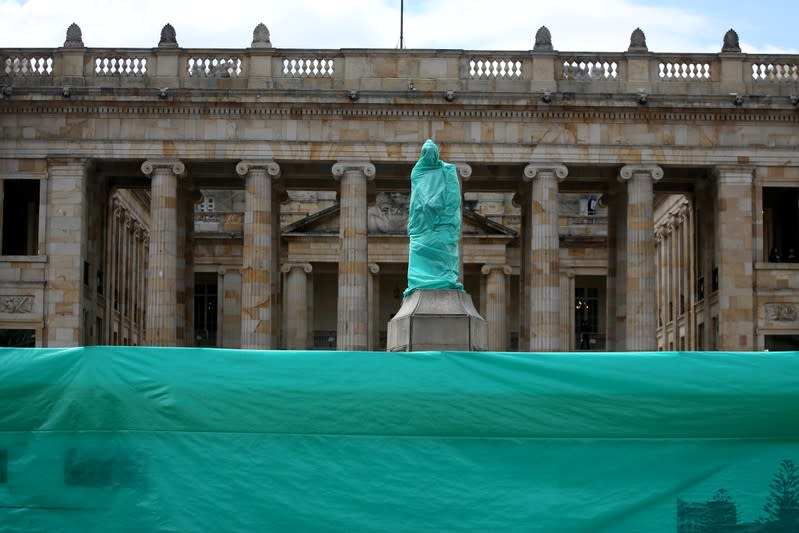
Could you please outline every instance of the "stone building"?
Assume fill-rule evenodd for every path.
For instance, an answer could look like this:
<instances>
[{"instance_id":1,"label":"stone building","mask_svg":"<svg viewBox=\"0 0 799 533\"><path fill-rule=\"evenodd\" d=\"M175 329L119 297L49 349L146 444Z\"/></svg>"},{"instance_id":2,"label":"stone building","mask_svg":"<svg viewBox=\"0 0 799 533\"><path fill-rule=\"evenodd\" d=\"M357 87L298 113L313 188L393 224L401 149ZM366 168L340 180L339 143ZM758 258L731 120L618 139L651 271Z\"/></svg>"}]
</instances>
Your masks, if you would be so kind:
<instances>
[{"instance_id":1,"label":"stone building","mask_svg":"<svg viewBox=\"0 0 799 533\"><path fill-rule=\"evenodd\" d=\"M274 49L267 28L259 23L248 49L183 49L168 23L154 49L85 48L78 25L71 25L64 46L54 49L0 49L0 179L2 195L0 278L0 343L7 345L67 346L98 344L272 348L382 349L387 321L398 308L406 274L407 240L404 234L410 170L425 139L436 139L444 159L456 163L464 190L463 274L465 286L488 322L491 350L727 350L796 349L799 342L799 263L788 262L789 250L799 248L799 56L743 55L731 29L718 54L650 53L641 30L634 30L626 53L557 52L545 27L537 32L532 50L504 51L346 49L342 50ZM768 260L772 248L780 252L780 262Z\"/></svg>"}]
</instances>

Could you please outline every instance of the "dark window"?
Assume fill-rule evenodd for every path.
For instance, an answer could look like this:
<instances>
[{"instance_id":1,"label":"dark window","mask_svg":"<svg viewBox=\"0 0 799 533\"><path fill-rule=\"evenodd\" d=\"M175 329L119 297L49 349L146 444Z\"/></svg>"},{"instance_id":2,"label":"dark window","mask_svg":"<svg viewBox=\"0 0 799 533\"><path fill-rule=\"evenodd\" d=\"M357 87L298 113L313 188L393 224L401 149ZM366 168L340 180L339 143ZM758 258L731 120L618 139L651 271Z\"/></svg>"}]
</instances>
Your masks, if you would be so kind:
<instances>
[{"instance_id":1,"label":"dark window","mask_svg":"<svg viewBox=\"0 0 799 533\"><path fill-rule=\"evenodd\" d=\"M597 288L585 287L575 287L575 337L578 350L594 350L602 347L597 345L597 339L599 335L599 291Z\"/></svg>"},{"instance_id":2,"label":"dark window","mask_svg":"<svg viewBox=\"0 0 799 533\"><path fill-rule=\"evenodd\" d=\"M765 349L771 351L799 351L799 335L765 335Z\"/></svg>"},{"instance_id":3,"label":"dark window","mask_svg":"<svg viewBox=\"0 0 799 533\"><path fill-rule=\"evenodd\" d=\"M217 332L218 286L215 273L212 278L202 275L197 275L195 279L194 306L194 323L195 345L198 346L215 347L217 344Z\"/></svg>"},{"instance_id":4,"label":"dark window","mask_svg":"<svg viewBox=\"0 0 799 533\"><path fill-rule=\"evenodd\" d=\"M90 272L90 265L88 261L84 261L83 266L83 281L84 285L88 287L89 286Z\"/></svg>"},{"instance_id":5,"label":"dark window","mask_svg":"<svg viewBox=\"0 0 799 533\"><path fill-rule=\"evenodd\" d=\"M769 262L796 262L799 251L799 188L791 187L763 187L763 215L765 244Z\"/></svg>"},{"instance_id":6,"label":"dark window","mask_svg":"<svg viewBox=\"0 0 799 533\"><path fill-rule=\"evenodd\" d=\"M18 330L7 329L3 330L0 330L0 347L35 347L35 330Z\"/></svg>"},{"instance_id":7,"label":"dark window","mask_svg":"<svg viewBox=\"0 0 799 533\"><path fill-rule=\"evenodd\" d=\"M38 255L39 180L12 180L3 180L3 220L2 243L2 255Z\"/></svg>"}]
</instances>

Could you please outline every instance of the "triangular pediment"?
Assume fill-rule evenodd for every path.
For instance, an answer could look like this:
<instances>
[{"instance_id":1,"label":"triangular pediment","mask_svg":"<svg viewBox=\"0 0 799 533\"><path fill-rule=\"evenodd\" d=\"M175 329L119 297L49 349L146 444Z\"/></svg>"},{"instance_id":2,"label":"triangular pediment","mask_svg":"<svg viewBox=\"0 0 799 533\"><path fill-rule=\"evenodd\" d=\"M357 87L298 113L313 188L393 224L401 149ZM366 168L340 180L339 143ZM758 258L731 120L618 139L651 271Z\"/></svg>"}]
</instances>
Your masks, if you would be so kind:
<instances>
[{"instance_id":1,"label":"triangular pediment","mask_svg":"<svg viewBox=\"0 0 799 533\"><path fill-rule=\"evenodd\" d=\"M398 195L392 195L388 193L379 193L376 203L368 207L368 232L370 236L391 235L406 235L408 215L407 200ZM302 235L338 234L340 226L340 208L338 204L312 214L283 227L281 234ZM518 236L514 230L479 214L467 208L463 213L462 226L463 235L474 236L492 236L512 238Z\"/></svg>"}]
</instances>

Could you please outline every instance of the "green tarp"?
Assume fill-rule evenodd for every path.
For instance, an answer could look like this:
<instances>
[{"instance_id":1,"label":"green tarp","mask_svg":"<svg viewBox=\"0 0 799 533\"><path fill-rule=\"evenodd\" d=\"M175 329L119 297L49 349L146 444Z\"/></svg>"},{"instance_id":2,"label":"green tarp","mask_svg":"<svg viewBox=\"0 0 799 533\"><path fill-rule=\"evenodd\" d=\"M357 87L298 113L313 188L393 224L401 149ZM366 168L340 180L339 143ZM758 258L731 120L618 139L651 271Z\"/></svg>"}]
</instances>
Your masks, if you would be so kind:
<instances>
[{"instance_id":1,"label":"green tarp","mask_svg":"<svg viewBox=\"0 0 799 533\"><path fill-rule=\"evenodd\" d=\"M799 353L560 354L311 352L94 347L70 349L0 349L0 531L385 531L686 532L799 531Z\"/></svg>"}]
</instances>

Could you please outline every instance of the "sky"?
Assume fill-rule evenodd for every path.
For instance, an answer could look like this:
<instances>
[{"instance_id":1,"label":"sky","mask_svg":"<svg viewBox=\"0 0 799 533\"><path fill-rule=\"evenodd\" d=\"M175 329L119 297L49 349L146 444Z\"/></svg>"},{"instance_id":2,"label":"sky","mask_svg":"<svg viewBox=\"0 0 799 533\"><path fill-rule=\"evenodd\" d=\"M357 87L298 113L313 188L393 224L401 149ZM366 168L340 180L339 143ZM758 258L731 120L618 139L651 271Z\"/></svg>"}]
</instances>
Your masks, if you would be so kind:
<instances>
[{"instance_id":1,"label":"sky","mask_svg":"<svg viewBox=\"0 0 799 533\"><path fill-rule=\"evenodd\" d=\"M724 35L731 27L737 31L744 54L775 53L799 54L799 33L795 28L799 8L790 0L669 0L654 2L635 0L404 0L403 45L410 49L454 49L512 51L533 49L535 33L543 24L550 30L554 49L561 51L626 52L632 31L639 27L645 32L649 52L716 53L721 50ZM149 48L157 45L163 24L172 23L180 46L186 48L248 48L254 27L261 21L269 28L274 48L338 49L343 48L398 48L400 43L400 0L29 0L0 0L0 48L62 47L67 28L73 21L80 26L86 47L115 48Z\"/></svg>"}]
</instances>

